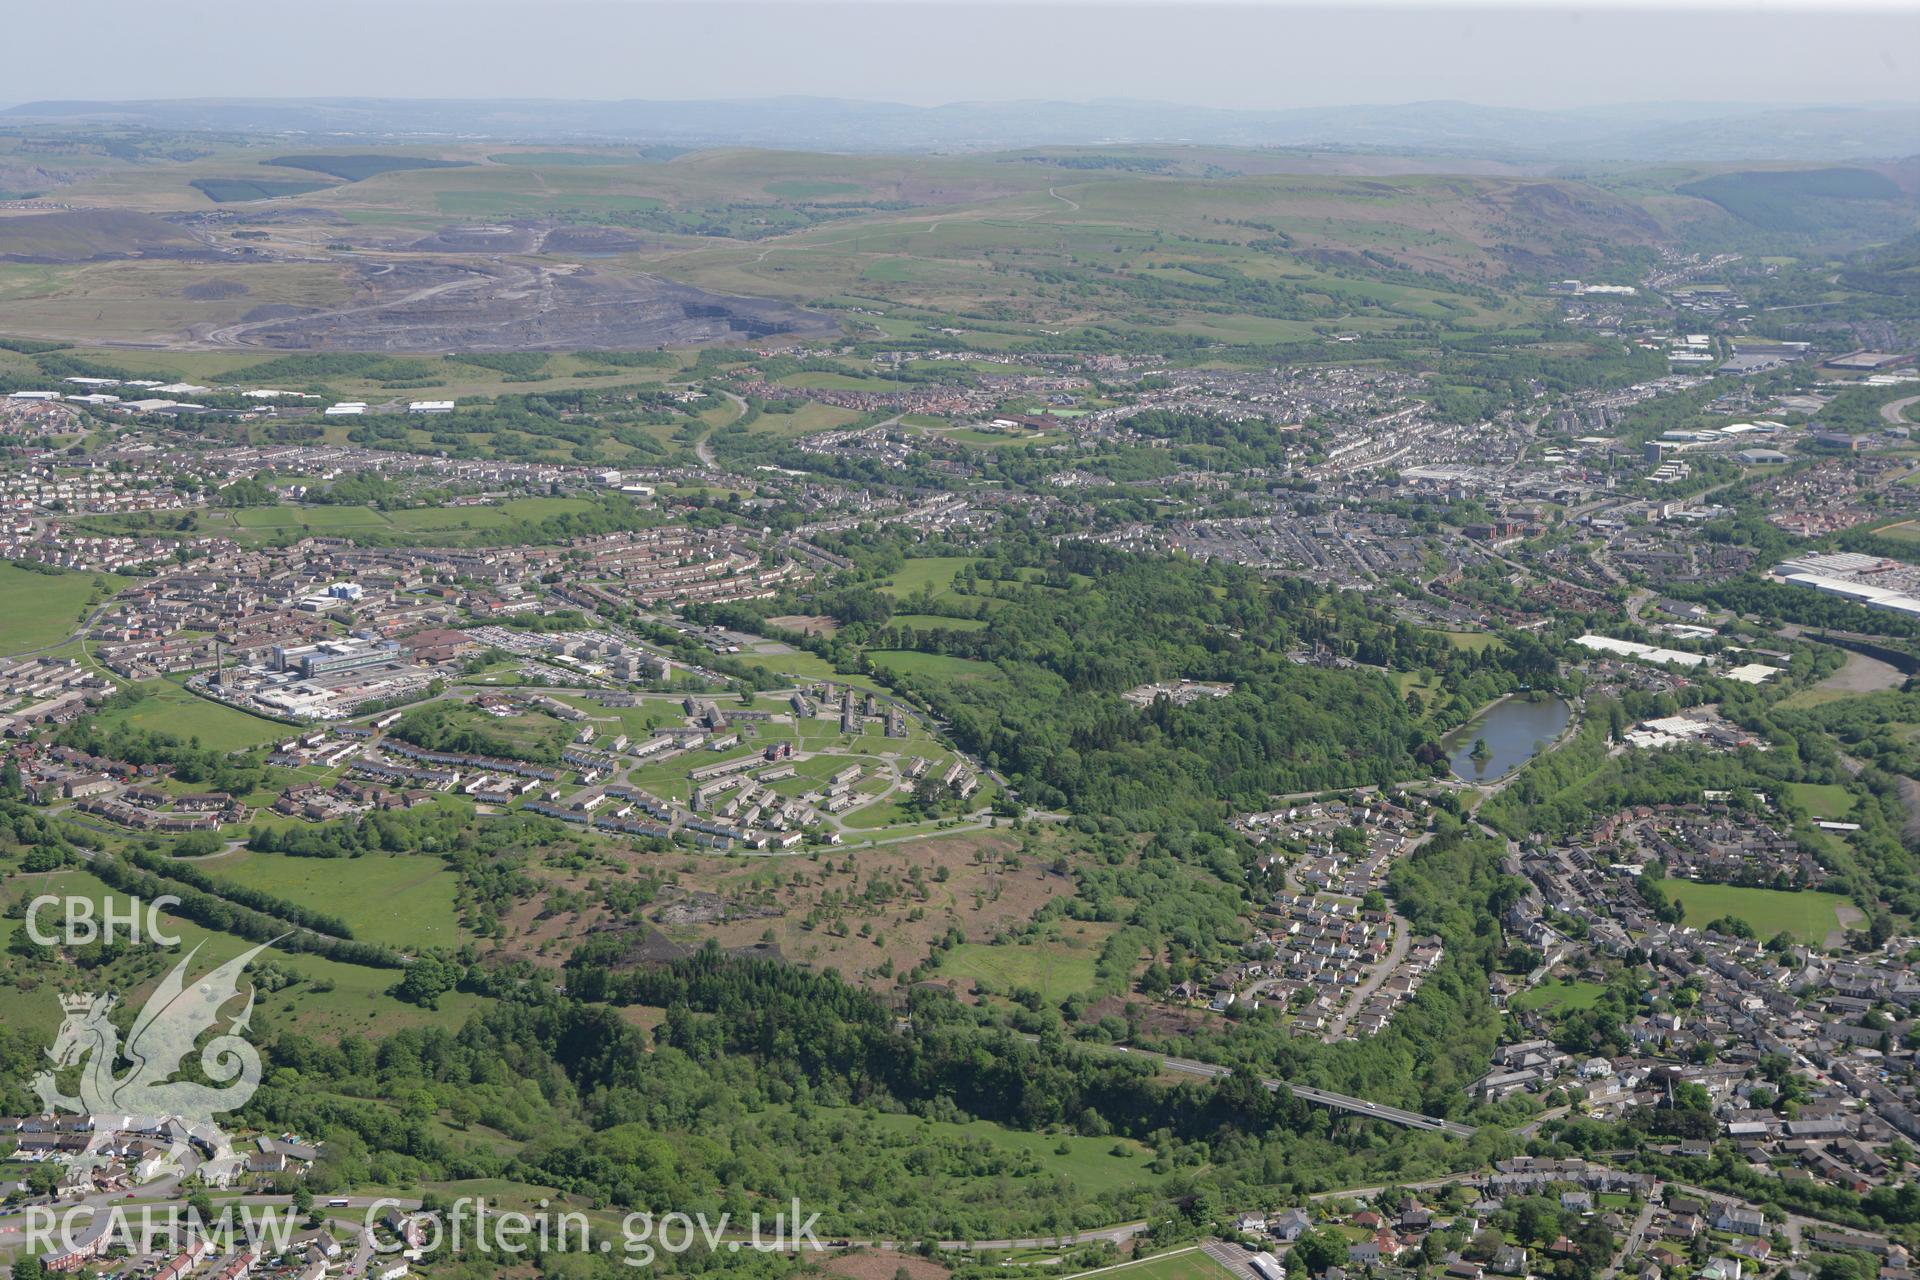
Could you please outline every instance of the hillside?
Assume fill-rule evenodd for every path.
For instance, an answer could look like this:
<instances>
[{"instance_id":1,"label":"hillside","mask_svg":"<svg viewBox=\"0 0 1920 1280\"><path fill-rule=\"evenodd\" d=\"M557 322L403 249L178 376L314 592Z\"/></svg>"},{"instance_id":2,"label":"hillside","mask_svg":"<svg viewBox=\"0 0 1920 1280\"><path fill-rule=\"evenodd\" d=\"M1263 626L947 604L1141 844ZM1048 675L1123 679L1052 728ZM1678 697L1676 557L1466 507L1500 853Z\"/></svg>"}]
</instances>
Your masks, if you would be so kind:
<instances>
[{"instance_id":1,"label":"hillside","mask_svg":"<svg viewBox=\"0 0 1920 1280\"><path fill-rule=\"evenodd\" d=\"M48 263L66 263L138 256L174 256L199 250L204 246L192 233L154 217L137 212L106 209L85 209L65 212L0 217L0 260Z\"/></svg>"}]
</instances>

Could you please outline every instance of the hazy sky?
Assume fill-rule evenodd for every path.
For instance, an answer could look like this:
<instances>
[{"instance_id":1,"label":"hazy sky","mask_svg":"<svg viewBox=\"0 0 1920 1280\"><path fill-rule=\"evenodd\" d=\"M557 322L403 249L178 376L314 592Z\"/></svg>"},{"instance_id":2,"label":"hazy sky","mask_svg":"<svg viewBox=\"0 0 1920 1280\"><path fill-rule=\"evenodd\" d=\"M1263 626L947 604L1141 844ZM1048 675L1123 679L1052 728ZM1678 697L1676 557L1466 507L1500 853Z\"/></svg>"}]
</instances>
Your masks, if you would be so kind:
<instances>
[{"instance_id":1,"label":"hazy sky","mask_svg":"<svg viewBox=\"0 0 1920 1280\"><path fill-rule=\"evenodd\" d=\"M805 94L929 104L981 99L1129 97L1215 106L1274 108L1457 99L1495 105L1550 107L1657 101L1827 102L1920 101L1920 0L1866 0L1849 6L1708 0L1690 7L1609 0L1574 9L1515 2L1468 9L1425 0L1369 8L1288 3L1102 2L1087 0L997 4L902 0L881 3L661 3L639 0L197 0L189 8L146 0L11 0L3 7L10 57L0 100L273 96L512 97L691 99Z\"/></svg>"}]
</instances>

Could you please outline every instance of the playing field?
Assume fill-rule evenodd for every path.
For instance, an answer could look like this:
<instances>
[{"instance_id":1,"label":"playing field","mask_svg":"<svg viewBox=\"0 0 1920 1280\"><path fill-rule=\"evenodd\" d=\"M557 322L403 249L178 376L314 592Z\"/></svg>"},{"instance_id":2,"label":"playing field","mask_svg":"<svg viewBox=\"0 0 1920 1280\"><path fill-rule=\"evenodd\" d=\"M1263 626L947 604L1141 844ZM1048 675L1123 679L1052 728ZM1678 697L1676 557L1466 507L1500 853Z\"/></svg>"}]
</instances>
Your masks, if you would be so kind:
<instances>
[{"instance_id":1,"label":"playing field","mask_svg":"<svg viewBox=\"0 0 1920 1280\"><path fill-rule=\"evenodd\" d=\"M1684 923L1697 928L1723 916L1734 916L1751 925L1759 939L1768 939L1784 931L1811 945L1822 945L1828 933L1842 926L1836 909L1848 904L1844 897L1809 890L1783 891L1669 879L1660 884L1668 897L1685 905Z\"/></svg>"},{"instance_id":2,"label":"playing field","mask_svg":"<svg viewBox=\"0 0 1920 1280\"><path fill-rule=\"evenodd\" d=\"M1234 1274L1198 1247L1193 1247L1163 1254L1110 1270L1102 1270L1101 1274L1111 1280L1226 1280Z\"/></svg>"},{"instance_id":3,"label":"playing field","mask_svg":"<svg viewBox=\"0 0 1920 1280\"><path fill-rule=\"evenodd\" d=\"M1524 992L1513 995L1509 1002L1513 1008L1523 1010L1578 1010L1592 1007L1604 992L1604 987L1597 983L1560 980L1545 982Z\"/></svg>"},{"instance_id":4,"label":"playing field","mask_svg":"<svg viewBox=\"0 0 1920 1280\"><path fill-rule=\"evenodd\" d=\"M127 581L119 576L78 573L45 574L0 561L0 652L0 656L19 654L62 643L77 628L95 594L103 599Z\"/></svg>"},{"instance_id":5,"label":"playing field","mask_svg":"<svg viewBox=\"0 0 1920 1280\"><path fill-rule=\"evenodd\" d=\"M1817 820L1844 820L1855 811L1855 799L1845 787L1838 784L1823 784L1795 782L1785 784L1785 790Z\"/></svg>"}]
</instances>

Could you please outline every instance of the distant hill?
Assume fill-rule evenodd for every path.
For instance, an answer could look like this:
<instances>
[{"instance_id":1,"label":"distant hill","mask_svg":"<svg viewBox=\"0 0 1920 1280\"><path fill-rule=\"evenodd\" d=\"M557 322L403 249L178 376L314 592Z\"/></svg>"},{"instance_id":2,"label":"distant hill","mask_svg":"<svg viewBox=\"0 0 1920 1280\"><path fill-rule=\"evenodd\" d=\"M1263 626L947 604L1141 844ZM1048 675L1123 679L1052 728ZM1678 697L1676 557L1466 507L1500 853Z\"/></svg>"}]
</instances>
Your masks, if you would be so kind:
<instances>
[{"instance_id":1,"label":"distant hill","mask_svg":"<svg viewBox=\"0 0 1920 1280\"><path fill-rule=\"evenodd\" d=\"M233 99L31 102L0 112L0 118L118 123L167 129L428 137L490 137L507 140L612 140L684 146L742 146L853 151L991 150L1029 146L1164 143L1397 150L1520 159L1739 162L1880 159L1910 154L1920 145L1920 106L1778 107L1755 104L1669 104L1556 111L1493 108L1455 101L1275 111L1226 110L1130 100L957 103L925 108L889 103L799 97L681 102L644 101L316 99Z\"/></svg>"},{"instance_id":2,"label":"distant hill","mask_svg":"<svg viewBox=\"0 0 1920 1280\"><path fill-rule=\"evenodd\" d=\"M109 210L79 210L0 218L0 260L51 262L75 262L144 255L177 255L201 251L203 246L191 233L155 217L137 212Z\"/></svg>"},{"instance_id":3,"label":"distant hill","mask_svg":"<svg viewBox=\"0 0 1920 1280\"><path fill-rule=\"evenodd\" d=\"M468 167L468 162L399 155L373 154L307 154L276 157L266 162L275 166L313 171L355 182L384 173L426 169Z\"/></svg>"},{"instance_id":4,"label":"distant hill","mask_svg":"<svg viewBox=\"0 0 1920 1280\"><path fill-rule=\"evenodd\" d=\"M1744 222L1764 230L1796 232L1818 230L1823 224L1821 205L1831 201L1899 201L1904 194L1899 186L1884 174L1856 168L1833 168L1812 170L1748 171L1717 174L1679 186L1677 191L1713 202Z\"/></svg>"},{"instance_id":5,"label":"distant hill","mask_svg":"<svg viewBox=\"0 0 1920 1280\"><path fill-rule=\"evenodd\" d=\"M247 178L203 178L191 180L190 185L217 203L261 200L309 193L314 191L327 189L331 184L293 181L276 181Z\"/></svg>"}]
</instances>

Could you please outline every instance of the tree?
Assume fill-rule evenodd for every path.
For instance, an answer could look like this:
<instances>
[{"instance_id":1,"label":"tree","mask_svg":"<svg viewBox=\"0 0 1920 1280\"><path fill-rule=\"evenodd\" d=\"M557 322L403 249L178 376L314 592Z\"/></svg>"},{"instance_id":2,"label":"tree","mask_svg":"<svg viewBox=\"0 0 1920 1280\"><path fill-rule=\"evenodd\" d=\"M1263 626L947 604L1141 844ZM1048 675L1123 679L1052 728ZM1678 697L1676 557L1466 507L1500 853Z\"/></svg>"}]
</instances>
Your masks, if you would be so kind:
<instances>
[{"instance_id":1,"label":"tree","mask_svg":"<svg viewBox=\"0 0 1920 1280\"><path fill-rule=\"evenodd\" d=\"M1332 1267L1344 1265L1347 1256L1344 1239L1329 1230L1309 1228L1296 1241L1289 1256L1289 1262L1296 1262L1310 1275L1321 1275Z\"/></svg>"},{"instance_id":2,"label":"tree","mask_svg":"<svg viewBox=\"0 0 1920 1280\"><path fill-rule=\"evenodd\" d=\"M458 968L431 954L418 956L408 967L404 976L389 991L395 998L430 1009L437 1008L437 998L455 987L460 976Z\"/></svg>"},{"instance_id":3,"label":"tree","mask_svg":"<svg viewBox=\"0 0 1920 1280\"><path fill-rule=\"evenodd\" d=\"M1560 1232L1560 1211L1554 1204L1540 1197L1527 1197L1520 1200L1514 1210L1516 1235L1530 1243L1546 1243L1554 1239Z\"/></svg>"}]
</instances>

